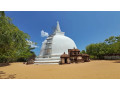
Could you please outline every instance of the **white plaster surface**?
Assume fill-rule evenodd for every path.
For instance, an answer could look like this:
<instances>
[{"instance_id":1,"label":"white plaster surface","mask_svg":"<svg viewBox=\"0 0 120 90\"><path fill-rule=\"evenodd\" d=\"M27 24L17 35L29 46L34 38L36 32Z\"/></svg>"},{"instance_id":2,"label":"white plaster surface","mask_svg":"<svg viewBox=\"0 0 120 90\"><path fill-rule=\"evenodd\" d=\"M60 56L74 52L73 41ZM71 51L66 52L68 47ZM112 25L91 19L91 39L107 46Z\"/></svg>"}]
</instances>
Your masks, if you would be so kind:
<instances>
[{"instance_id":1,"label":"white plaster surface","mask_svg":"<svg viewBox=\"0 0 120 90\"><path fill-rule=\"evenodd\" d=\"M67 55L68 53L68 49L70 49L77 48L77 47L74 41L70 38L64 35L64 32L61 32L60 26L58 21L57 24L55 32L45 40L44 41L42 44L42 46L40 51L40 55L39 55L37 59L36 57L35 63L39 63L37 62L42 63L42 62L45 63L43 62L47 63L46 62L50 63L50 62L52 63L53 61L57 63L60 61L60 55L61 55L65 52Z\"/></svg>"}]
</instances>

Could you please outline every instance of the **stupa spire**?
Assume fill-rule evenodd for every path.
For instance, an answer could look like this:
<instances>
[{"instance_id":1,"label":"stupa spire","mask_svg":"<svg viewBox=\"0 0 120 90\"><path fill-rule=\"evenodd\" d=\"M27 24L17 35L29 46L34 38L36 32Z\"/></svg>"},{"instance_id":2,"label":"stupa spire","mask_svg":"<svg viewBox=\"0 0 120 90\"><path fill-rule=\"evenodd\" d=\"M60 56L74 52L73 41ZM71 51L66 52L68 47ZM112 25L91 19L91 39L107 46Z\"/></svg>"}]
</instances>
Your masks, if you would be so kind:
<instances>
[{"instance_id":1,"label":"stupa spire","mask_svg":"<svg viewBox=\"0 0 120 90\"><path fill-rule=\"evenodd\" d=\"M60 26L58 21L57 20L57 25L55 31L54 30L53 35L57 34L62 35L64 35L64 32L61 31Z\"/></svg>"},{"instance_id":2,"label":"stupa spire","mask_svg":"<svg viewBox=\"0 0 120 90\"><path fill-rule=\"evenodd\" d=\"M60 25L59 26L59 21L57 21L56 31L55 29L56 32L61 32Z\"/></svg>"}]
</instances>

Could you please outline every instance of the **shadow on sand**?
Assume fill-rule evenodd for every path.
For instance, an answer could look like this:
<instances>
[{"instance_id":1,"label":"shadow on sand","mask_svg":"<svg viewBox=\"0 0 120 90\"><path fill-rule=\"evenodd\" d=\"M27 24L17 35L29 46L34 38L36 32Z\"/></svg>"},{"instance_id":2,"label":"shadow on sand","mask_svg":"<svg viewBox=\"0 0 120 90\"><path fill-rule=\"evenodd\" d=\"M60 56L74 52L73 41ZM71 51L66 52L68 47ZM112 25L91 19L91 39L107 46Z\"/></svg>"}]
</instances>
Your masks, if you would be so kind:
<instances>
[{"instance_id":1,"label":"shadow on sand","mask_svg":"<svg viewBox=\"0 0 120 90\"><path fill-rule=\"evenodd\" d=\"M0 63L0 67L9 66L11 64L7 63Z\"/></svg>"},{"instance_id":2,"label":"shadow on sand","mask_svg":"<svg viewBox=\"0 0 120 90\"><path fill-rule=\"evenodd\" d=\"M11 75L4 73L6 72L0 71L0 79L14 79L16 74L9 74Z\"/></svg>"},{"instance_id":3,"label":"shadow on sand","mask_svg":"<svg viewBox=\"0 0 120 90\"><path fill-rule=\"evenodd\" d=\"M116 61L113 63L120 63L120 60Z\"/></svg>"}]
</instances>

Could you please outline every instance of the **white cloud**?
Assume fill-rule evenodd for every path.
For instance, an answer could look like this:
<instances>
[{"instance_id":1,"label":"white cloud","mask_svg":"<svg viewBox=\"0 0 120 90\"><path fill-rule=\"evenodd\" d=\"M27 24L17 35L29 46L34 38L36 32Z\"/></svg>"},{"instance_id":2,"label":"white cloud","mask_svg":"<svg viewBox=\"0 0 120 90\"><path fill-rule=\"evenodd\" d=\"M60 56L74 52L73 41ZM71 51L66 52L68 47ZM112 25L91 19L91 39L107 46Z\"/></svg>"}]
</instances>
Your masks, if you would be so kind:
<instances>
[{"instance_id":1,"label":"white cloud","mask_svg":"<svg viewBox=\"0 0 120 90\"><path fill-rule=\"evenodd\" d=\"M29 46L30 44L31 48L38 48L37 44L36 46L35 43L29 40L27 40Z\"/></svg>"},{"instance_id":2,"label":"white cloud","mask_svg":"<svg viewBox=\"0 0 120 90\"><path fill-rule=\"evenodd\" d=\"M31 48L38 48L38 46L36 45L31 45Z\"/></svg>"},{"instance_id":3,"label":"white cloud","mask_svg":"<svg viewBox=\"0 0 120 90\"><path fill-rule=\"evenodd\" d=\"M41 37L48 37L49 35L46 31L45 33L43 29L41 32Z\"/></svg>"}]
</instances>

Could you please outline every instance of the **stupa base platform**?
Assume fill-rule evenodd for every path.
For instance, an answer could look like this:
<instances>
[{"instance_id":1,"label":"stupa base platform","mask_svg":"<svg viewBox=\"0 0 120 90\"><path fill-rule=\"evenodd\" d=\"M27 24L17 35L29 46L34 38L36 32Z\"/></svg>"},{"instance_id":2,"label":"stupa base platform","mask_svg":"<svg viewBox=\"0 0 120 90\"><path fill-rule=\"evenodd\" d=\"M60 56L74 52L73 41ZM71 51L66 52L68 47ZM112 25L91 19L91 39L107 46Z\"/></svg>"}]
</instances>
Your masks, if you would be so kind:
<instances>
[{"instance_id":1,"label":"stupa base platform","mask_svg":"<svg viewBox=\"0 0 120 90\"><path fill-rule=\"evenodd\" d=\"M60 58L36 58L34 62L34 64L59 64Z\"/></svg>"}]
</instances>

